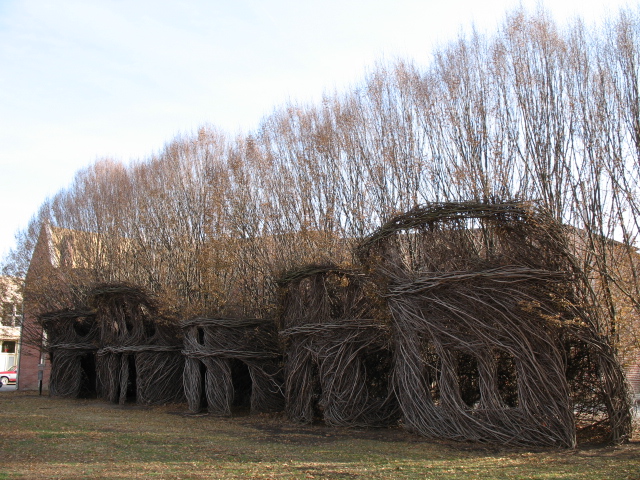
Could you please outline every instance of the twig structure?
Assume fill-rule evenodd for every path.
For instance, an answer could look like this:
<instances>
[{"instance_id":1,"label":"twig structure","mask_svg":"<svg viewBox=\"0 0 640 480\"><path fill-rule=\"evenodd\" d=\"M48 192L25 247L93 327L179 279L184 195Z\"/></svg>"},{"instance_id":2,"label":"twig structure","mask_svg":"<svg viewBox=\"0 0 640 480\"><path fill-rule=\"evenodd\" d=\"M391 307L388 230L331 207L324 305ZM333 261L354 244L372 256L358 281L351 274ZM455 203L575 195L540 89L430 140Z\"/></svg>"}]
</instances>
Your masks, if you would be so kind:
<instances>
[{"instance_id":1,"label":"twig structure","mask_svg":"<svg viewBox=\"0 0 640 480\"><path fill-rule=\"evenodd\" d=\"M46 339L46 345L51 361L51 368L49 390L51 395L74 398L95 395L96 391L95 353L98 349L98 331L93 313L83 309L74 310L66 309L41 315L39 319L47 334Z\"/></svg>"},{"instance_id":2,"label":"twig structure","mask_svg":"<svg viewBox=\"0 0 640 480\"><path fill-rule=\"evenodd\" d=\"M133 399L142 405L187 401L190 412L206 409L214 415L230 415L233 407L249 407L253 413L285 410L290 419L307 424L321 418L327 425L369 427L401 423L409 430L423 436L504 444L574 447L580 434L598 435L616 443L628 439L631 432L631 406L624 375L603 327L605 316L592 284L568 250L567 232L561 224L530 203L490 201L428 204L394 217L361 241L355 253L360 266L309 265L278 276L277 320L245 318L192 318L179 324L161 317L158 306L143 288L123 283L99 284L89 291L85 308L59 310L40 316L52 361L50 394L73 397L93 392L117 404Z\"/></svg>"},{"instance_id":3,"label":"twig structure","mask_svg":"<svg viewBox=\"0 0 640 480\"><path fill-rule=\"evenodd\" d=\"M383 285L393 324L393 382L406 428L424 436L519 445L548 445L572 447L576 444L576 419L605 426L611 441L623 441L630 433L629 403L622 371L606 341L598 333L598 307L589 301L588 286L570 259L561 226L543 213L519 202L467 202L434 204L416 208L387 222L359 245L359 255L379 284Z\"/></svg>"},{"instance_id":4,"label":"twig structure","mask_svg":"<svg viewBox=\"0 0 640 480\"><path fill-rule=\"evenodd\" d=\"M280 335L285 344L286 410L290 419L308 424L320 416L326 424L337 426L381 426L396 422L398 410L389 381L391 358L390 329L373 284L360 272L329 266L311 265L283 276L279 282L283 291Z\"/></svg>"},{"instance_id":5,"label":"twig structure","mask_svg":"<svg viewBox=\"0 0 640 480\"><path fill-rule=\"evenodd\" d=\"M249 406L252 412L267 412L282 411L284 404L282 370L282 356L279 349L276 328L272 321L257 319L195 318L181 323L184 334L184 345L182 353L185 358L184 375L184 388L189 410L198 413L205 405L210 413L223 416L231 416L232 406Z\"/></svg>"},{"instance_id":6,"label":"twig structure","mask_svg":"<svg viewBox=\"0 0 640 480\"><path fill-rule=\"evenodd\" d=\"M172 323L158 318L157 307L146 292L139 287L126 284L103 284L95 287L89 294L90 305L95 309L95 316L99 334L100 348L97 352L97 370L101 396L112 402L122 404L134 398L137 404L147 405L177 402L184 400L182 382L183 360L180 352L182 341L179 329Z\"/></svg>"}]
</instances>

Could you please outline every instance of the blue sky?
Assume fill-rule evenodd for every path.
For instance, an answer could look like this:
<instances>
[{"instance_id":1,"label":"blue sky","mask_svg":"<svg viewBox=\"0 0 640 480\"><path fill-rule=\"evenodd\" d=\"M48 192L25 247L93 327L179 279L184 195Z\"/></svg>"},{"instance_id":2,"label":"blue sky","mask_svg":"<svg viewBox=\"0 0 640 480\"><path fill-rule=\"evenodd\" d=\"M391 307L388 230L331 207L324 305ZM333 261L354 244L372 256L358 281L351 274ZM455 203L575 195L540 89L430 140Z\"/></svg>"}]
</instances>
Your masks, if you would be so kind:
<instances>
[{"instance_id":1,"label":"blue sky","mask_svg":"<svg viewBox=\"0 0 640 480\"><path fill-rule=\"evenodd\" d=\"M25 226L44 200L69 184L76 171L100 158L109 157L125 161L150 156L179 133L192 132L205 122L232 133L253 130L264 116L288 101L317 102L324 91L343 90L360 80L376 61L407 58L424 65L435 47L451 40L474 24L479 31L491 33L501 24L507 13L522 3L527 9L536 9L538 1L498 0L321 0L182 0L178 1L148 0L0 0L0 259L14 244L14 233ZM615 14L620 6L638 4L625 0L552 0L543 5L560 24L579 15L589 24Z\"/></svg>"}]
</instances>

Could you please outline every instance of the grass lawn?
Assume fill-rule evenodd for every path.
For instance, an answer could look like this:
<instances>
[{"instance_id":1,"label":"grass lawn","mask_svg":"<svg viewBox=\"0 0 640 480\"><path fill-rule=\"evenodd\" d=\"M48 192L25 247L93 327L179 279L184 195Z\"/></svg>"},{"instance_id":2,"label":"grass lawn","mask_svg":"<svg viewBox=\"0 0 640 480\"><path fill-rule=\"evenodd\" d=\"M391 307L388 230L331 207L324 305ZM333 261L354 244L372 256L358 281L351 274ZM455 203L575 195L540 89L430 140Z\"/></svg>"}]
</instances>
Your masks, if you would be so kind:
<instances>
[{"instance_id":1,"label":"grass lawn","mask_svg":"<svg viewBox=\"0 0 640 480\"><path fill-rule=\"evenodd\" d=\"M0 479L234 479L604 479L640 479L640 438L621 446L582 446L574 450L503 448L493 446L429 440L405 432L398 428L373 430L301 426L289 422L281 415L243 415L223 419L205 415L189 416L185 405L146 408L129 405L122 407L99 400L60 399L23 392L0 392ZM640 437L640 430L636 428L635 437Z\"/></svg>"}]
</instances>

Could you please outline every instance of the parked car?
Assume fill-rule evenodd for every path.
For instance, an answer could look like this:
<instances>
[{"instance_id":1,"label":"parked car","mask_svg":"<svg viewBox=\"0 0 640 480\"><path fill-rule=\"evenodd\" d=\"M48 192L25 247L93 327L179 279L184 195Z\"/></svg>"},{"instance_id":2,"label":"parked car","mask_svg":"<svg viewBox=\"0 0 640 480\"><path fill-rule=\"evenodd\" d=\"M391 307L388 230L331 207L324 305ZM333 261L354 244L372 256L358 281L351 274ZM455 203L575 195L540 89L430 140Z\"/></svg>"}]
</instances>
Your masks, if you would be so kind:
<instances>
[{"instance_id":1,"label":"parked car","mask_svg":"<svg viewBox=\"0 0 640 480\"><path fill-rule=\"evenodd\" d=\"M9 384L15 384L17 379L17 367L13 365L9 370L0 372L0 387Z\"/></svg>"}]
</instances>

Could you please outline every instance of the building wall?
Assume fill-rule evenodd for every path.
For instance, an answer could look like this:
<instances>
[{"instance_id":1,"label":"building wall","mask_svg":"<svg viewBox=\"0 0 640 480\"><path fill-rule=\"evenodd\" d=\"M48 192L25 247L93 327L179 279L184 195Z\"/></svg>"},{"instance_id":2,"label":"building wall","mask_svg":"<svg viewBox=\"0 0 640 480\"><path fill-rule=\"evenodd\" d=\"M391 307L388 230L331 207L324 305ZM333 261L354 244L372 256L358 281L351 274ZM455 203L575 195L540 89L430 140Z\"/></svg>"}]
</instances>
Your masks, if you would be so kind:
<instances>
[{"instance_id":1,"label":"building wall","mask_svg":"<svg viewBox=\"0 0 640 480\"><path fill-rule=\"evenodd\" d=\"M19 313L22 309L22 301L21 280L17 278L6 276L0 276L0 371L8 370L18 363L20 344L20 328L22 317ZM7 350L11 344L13 347L13 352Z\"/></svg>"},{"instance_id":2,"label":"building wall","mask_svg":"<svg viewBox=\"0 0 640 480\"><path fill-rule=\"evenodd\" d=\"M20 355L18 367L18 391L39 390L39 372L42 371L42 386L43 390L48 390L49 385L50 367L49 359L42 353L41 349L29 343L22 343L20 351ZM23 326L27 328L37 328L33 317L26 315ZM43 362L44 368L39 367Z\"/></svg>"},{"instance_id":3,"label":"building wall","mask_svg":"<svg viewBox=\"0 0 640 480\"><path fill-rule=\"evenodd\" d=\"M12 327L0 326L0 371L4 371L7 370L18 363L19 350L20 346L19 340L20 338L20 327ZM11 341L14 345L14 352L12 353L4 350Z\"/></svg>"},{"instance_id":4,"label":"building wall","mask_svg":"<svg viewBox=\"0 0 640 480\"><path fill-rule=\"evenodd\" d=\"M50 362L43 353L41 347L42 329L36 320L36 316L39 311L39 307L36 296L29 292L36 284L36 291L39 280L53 278L51 274L53 268L51 251L51 228L46 222L42 227L35 247L25 281L24 303L20 355L18 365L18 390L39 390L39 372L42 371L43 377L42 390L48 390L49 382ZM39 366L44 364L43 369Z\"/></svg>"},{"instance_id":5,"label":"building wall","mask_svg":"<svg viewBox=\"0 0 640 480\"><path fill-rule=\"evenodd\" d=\"M626 375L628 380L631 387L632 392L635 396L636 400L640 401L640 360L626 368Z\"/></svg>"}]
</instances>

